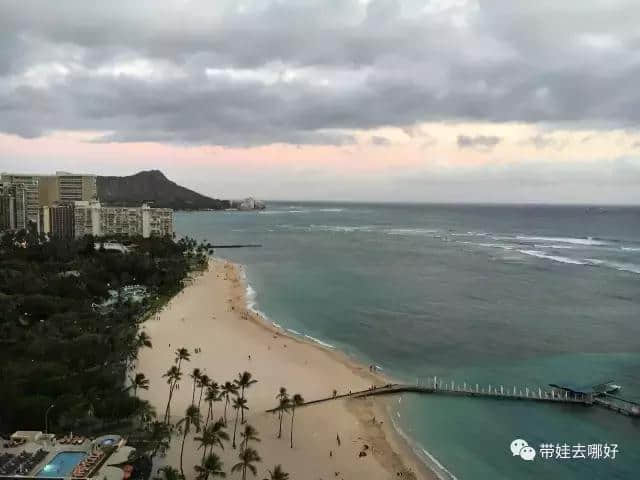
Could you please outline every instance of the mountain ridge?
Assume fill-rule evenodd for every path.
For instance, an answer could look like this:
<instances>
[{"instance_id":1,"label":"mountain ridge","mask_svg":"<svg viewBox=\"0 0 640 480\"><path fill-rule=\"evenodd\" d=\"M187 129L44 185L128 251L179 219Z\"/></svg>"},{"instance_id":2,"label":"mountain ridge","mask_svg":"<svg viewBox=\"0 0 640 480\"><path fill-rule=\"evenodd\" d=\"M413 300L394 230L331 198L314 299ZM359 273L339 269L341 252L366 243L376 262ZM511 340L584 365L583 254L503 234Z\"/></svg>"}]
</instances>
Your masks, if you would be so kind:
<instances>
[{"instance_id":1,"label":"mountain ridge","mask_svg":"<svg viewBox=\"0 0 640 480\"><path fill-rule=\"evenodd\" d=\"M158 169L141 171L129 176L97 176L97 194L100 201L107 204L125 206L137 206L144 202L151 204L155 207L170 208L177 210L188 210L211 209L218 210L230 208L231 202L227 200L215 199L201 194L180 185L170 180Z\"/></svg>"}]
</instances>

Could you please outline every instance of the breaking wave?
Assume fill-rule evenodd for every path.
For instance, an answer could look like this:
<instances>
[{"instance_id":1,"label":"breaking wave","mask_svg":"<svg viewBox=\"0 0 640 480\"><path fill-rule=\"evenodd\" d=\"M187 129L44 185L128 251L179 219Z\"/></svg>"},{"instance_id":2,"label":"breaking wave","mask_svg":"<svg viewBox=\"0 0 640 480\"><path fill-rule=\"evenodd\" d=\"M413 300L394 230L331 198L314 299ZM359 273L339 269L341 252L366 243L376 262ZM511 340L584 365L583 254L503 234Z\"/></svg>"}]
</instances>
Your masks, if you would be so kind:
<instances>
[{"instance_id":1,"label":"breaking wave","mask_svg":"<svg viewBox=\"0 0 640 480\"><path fill-rule=\"evenodd\" d=\"M520 253L538 258L546 259L561 263L579 265L585 265L584 262L566 257L551 255L549 255L544 252L537 250L518 250Z\"/></svg>"},{"instance_id":2,"label":"breaking wave","mask_svg":"<svg viewBox=\"0 0 640 480\"><path fill-rule=\"evenodd\" d=\"M518 240L528 242L552 242L570 244L588 246L599 246L608 245L608 243L600 240L596 240L591 237L584 238L558 237L530 236L519 235L515 237Z\"/></svg>"},{"instance_id":3,"label":"breaking wave","mask_svg":"<svg viewBox=\"0 0 640 480\"><path fill-rule=\"evenodd\" d=\"M418 235L416 236L425 235L431 235L441 233L440 230L431 229L413 228L395 228L389 229L384 231L389 235Z\"/></svg>"},{"instance_id":4,"label":"breaking wave","mask_svg":"<svg viewBox=\"0 0 640 480\"><path fill-rule=\"evenodd\" d=\"M631 273L640 274L640 265L633 264L621 262L601 260L599 259L586 259L587 263L596 266L600 266L610 268L617 270Z\"/></svg>"},{"instance_id":5,"label":"breaking wave","mask_svg":"<svg viewBox=\"0 0 640 480\"><path fill-rule=\"evenodd\" d=\"M305 334L304 337L322 346L328 348L333 349L336 348L332 345L322 341L314 337Z\"/></svg>"}]
</instances>

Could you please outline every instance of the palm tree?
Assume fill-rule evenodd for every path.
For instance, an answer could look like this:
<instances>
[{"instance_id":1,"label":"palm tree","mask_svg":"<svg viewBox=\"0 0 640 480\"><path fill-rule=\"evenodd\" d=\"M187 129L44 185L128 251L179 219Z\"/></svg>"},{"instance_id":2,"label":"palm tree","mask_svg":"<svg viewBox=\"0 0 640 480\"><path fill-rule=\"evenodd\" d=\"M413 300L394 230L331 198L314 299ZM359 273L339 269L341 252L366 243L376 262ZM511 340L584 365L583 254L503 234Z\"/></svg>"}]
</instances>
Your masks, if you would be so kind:
<instances>
[{"instance_id":1,"label":"palm tree","mask_svg":"<svg viewBox=\"0 0 640 480\"><path fill-rule=\"evenodd\" d=\"M187 409L183 418L178 422L177 426L182 426L183 431L183 435L180 456L180 470L184 478L183 463L183 458L184 446L187 434L189 433L192 426L196 428L196 432L199 432L200 428L200 413L198 409L194 405L190 405Z\"/></svg>"},{"instance_id":2,"label":"palm tree","mask_svg":"<svg viewBox=\"0 0 640 480\"><path fill-rule=\"evenodd\" d=\"M154 407L147 401L143 400L139 400L137 405L136 412L140 419L140 423L147 426L156 419L156 411Z\"/></svg>"},{"instance_id":3,"label":"palm tree","mask_svg":"<svg viewBox=\"0 0 640 480\"><path fill-rule=\"evenodd\" d=\"M149 434L149 442L153 447L150 456L152 460L159 451L163 455L169 448L170 442L169 443L171 433L167 424L159 421L155 421L150 425Z\"/></svg>"},{"instance_id":4,"label":"palm tree","mask_svg":"<svg viewBox=\"0 0 640 480\"><path fill-rule=\"evenodd\" d=\"M257 469L254 463L262 461L257 452L251 448L246 448L240 452L239 457L240 461L232 467L231 472L242 471L242 479L246 480L246 475L248 469L255 476L257 473Z\"/></svg>"},{"instance_id":5,"label":"palm tree","mask_svg":"<svg viewBox=\"0 0 640 480\"><path fill-rule=\"evenodd\" d=\"M291 403L292 415L290 431L291 444L291 448L293 448L293 426L295 414L295 410L297 406L300 406L304 404L304 399L301 394L295 393L291 399Z\"/></svg>"},{"instance_id":6,"label":"palm tree","mask_svg":"<svg viewBox=\"0 0 640 480\"><path fill-rule=\"evenodd\" d=\"M198 409L200 409L201 402L204 388L208 387L209 385L212 380L205 374L202 374L200 378L199 385L200 389L200 393L198 405Z\"/></svg>"},{"instance_id":7,"label":"palm tree","mask_svg":"<svg viewBox=\"0 0 640 480\"><path fill-rule=\"evenodd\" d=\"M179 370L179 368L174 365L162 376L167 378L167 383L169 386L169 396L164 419L167 424L169 422L170 414L170 406L173 394L176 389L179 389L179 382L181 379L182 374Z\"/></svg>"},{"instance_id":8,"label":"palm tree","mask_svg":"<svg viewBox=\"0 0 640 480\"><path fill-rule=\"evenodd\" d=\"M136 346L139 348L147 347L148 348L152 348L152 346L151 337L144 331L140 331L142 332L139 332L136 338Z\"/></svg>"},{"instance_id":9,"label":"palm tree","mask_svg":"<svg viewBox=\"0 0 640 480\"><path fill-rule=\"evenodd\" d=\"M214 453L210 453L207 457L202 463L202 465L197 465L194 467L197 473L197 480L208 480L209 476L216 477L225 478L226 474L223 470L223 465L219 457Z\"/></svg>"},{"instance_id":10,"label":"palm tree","mask_svg":"<svg viewBox=\"0 0 640 480\"><path fill-rule=\"evenodd\" d=\"M289 480L289 474L283 471L281 465L279 464L275 466L273 470L269 470L269 479L263 479L266 480Z\"/></svg>"},{"instance_id":11,"label":"palm tree","mask_svg":"<svg viewBox=\"0 0 640 480\"><path fill-rule=\"evenodd\" d=\"M190 361L190 353L187 348L181 347L175 351L176 357L176 361L178 370L180 370L182 361Z\"/></svg>"},{"instance_id":12,"label":"palm tree","mask_svg":"<svg viewBox=\"0 0 640 480\"><path fill-rule=\"evenodd\" d=\"M184 479L184 475L183 477L178 470L171 466L167 465L159 469L158 472L163 474L164 480L180 480ZM161 477L155 477L155 480L162 480Z\"/></svg>"},{"instance_id":13,"label":"palm tree","mask_svg":"<svg viewBox=\"0 0 640 480\"><path fill-rule=\"evenodd\" d=\"M224 417L225 425L227 422L227 407L230 402L230 395L237 395L237 388L235 384L231 382L227 381L221 388L222 392L222 395L225 399Z\"/></svg>"},{"instance_id":14,"label":"palm tree","mask_svg":"<svg viewBox=\"0 0 640 480\"><path fill-rule=\"evenodd\" d=\"M234 432L232 446L235 450L237 444L235 443L237 427L238 422L239 412L240 411L248 410L247 403L247 399L240 397L234 398L232 407L236 410L235 423L234 428Z\"/></svg>"},{"instance_id":15,"label":"palm tree","mask_svg":"<svg viewBox=\"0 0 640 480\"><path fill-rule=\"evenodd\" d=\"M190 376L193 380L192 401L192 405L196 404L195 403L195 395L196 385L199 380L201 376L201 370L198 368L194 368Z\"/></svg>"},{"instance_id":16,"label":"palm tree","mask_svg":"<svg viewBox=\"0 0 640 480\"><path fill-rule=\"evenodd\" d=\"M245 450L248 446L249 441L260 442L260 438L258 436L258 431L251 425L247 423L244 428L244 432L241 432L241 437L243 437L243 441L241 443L241 448Z\"/></svg>"},{"instance_id":17,"label":"palm tree","mask_svg":"<svg viewBox=\"0 0 640 480\"><path fill-rule=\"evenodd\" d=\"M202 431L202 435L194 439L200 443L199 448L203 448L202 462L203 462L207 453L207 449L212 448L217 445L224 450L224 446L223 441L229 441L229 436L225 429L224 423L222 419L220 419Z\"/></svg>"},{"instance_id":18,"label":"palm tree","mask_svg":"<svg viewBox=\"0 0 640 480\"><path fill-rule=\"evenodd\" d=\"M216 382L212 382L207 388L204 400L208 405L208 409L206 418L205 423L205 429L208 424L210 418L213 418L213 406L214 402L222 401L221 397L218 384Z\"/></svg>"},{"instance_id":19,"label":"palm tree","mask_svg":"<svg viewBox=\"0 0 640 480\"><path fill-rule=\"evenodd\" d=\"M285 387L280 387L279 393L276 395L276 399L278 399L279 403L278 409L279 423L279 430L277 438L281 438L282 432L282 422L284 414L288 409L289 407L290 400L289 396Z\"/></svg>"},{"instance_id":20,"label":"palm tree","mask_svg":"<svg viewBox=\"0 0 640 480\"><path fill-rule=\"evenodd\" d=\"M246 389L250 388L253 384L257 383L257 380L253 379L251 373L247 371L242 372L244 373L238 373L238 377L235 381L236 385L241 389L241 398L245 398L244 394ZM244 424L245 420L244 419L244 412L243 410L241 419L241 423Z\"/></svg>"},{"instance_id":21,"label":"palm tree","mask_svg":"<svg viewBox=\"0 0 640 480\"><path fill-rule=\"evenodd\" d=\"M149 381L143 373L137 373L134 377L129 377L130 383L129 387L126 389L133 389L134 393L134 397L137 397L137 389L139 388L145 390L149 390Z\"/></svg>"},{"instance_id":22,"label":"palm tree","mask_svg":"<svg viewBox=\"0 0 640 480\"><path fill-rule=\"evenodd\" d=\"M152 346L151 340L149 335L145 331L141 331L135 338L127 354L127 360L128 364L127 368L133 370L135 367L134 361L137 359L138 350L144 347L151 348Z\"/></svg>"}]
</instances>

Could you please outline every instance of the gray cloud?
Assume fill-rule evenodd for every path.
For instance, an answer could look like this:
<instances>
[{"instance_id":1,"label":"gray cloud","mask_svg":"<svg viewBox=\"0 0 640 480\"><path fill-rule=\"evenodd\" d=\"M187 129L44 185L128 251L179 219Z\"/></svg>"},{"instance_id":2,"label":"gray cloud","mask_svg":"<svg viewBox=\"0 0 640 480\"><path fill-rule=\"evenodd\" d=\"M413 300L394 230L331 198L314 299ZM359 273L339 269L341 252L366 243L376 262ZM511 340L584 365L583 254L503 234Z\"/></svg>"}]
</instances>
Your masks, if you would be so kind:
<instances>
[{"instance_id":1,"label":"gray cloud","mask_svg":"<svg viewBox=\"0 0 640 480\"><path fill-rule=\"evenodd\" d=\"M541 150L547 148L551 148L556 150L560 150L564 149L567 145L567 141L551 137L551 136L541 134L537 134L522 142L520 142L524 145L533 145L536 149Z\"/></svg>"},{"instance_id":2,"label":"gray cloud","mask_svg":"<svg viewBox=\"0 0 640 480\"><path fill-rule=\"evenodd\" d=\"M487 0L425 3L417 0L322 0L254 1L246 5L233 0L195 0L188 3L116 0L95 3L81 0L0 2L0 131L31 138L59 129L87 129L113 132L99 141L129 141L144 140L177 143L246 146L281 142L299 144L351 144L354 139L340 130L412 125L425 121L517 121L603 128L619 127L636 128L640 122L640 60L636 54L640 39L640 3L632 0L564 2L561 9L556 1L514 2ZM473 147L491 148L481 141Z\"/></svg>"},{"instance_id":3,"label":"gray cloud","mask_svg":"<svg viewBox=\"0 0 640 480\"><path fill-rule=\"evenodd\" d=\"M495 136L486 136L480 135L473 137L465 135L459 135L457 138L457 144L459 148L467 148L479 150L490 150L501 142L502 138Z\"/></svg>"},{"instance_id":4,"label":"gray cloud","mask_svg":"<svg viewBox=\"0 0 640 480\"><path fill-rule=\"evenodd\" d=\"M371 144L377 146L387 146L391 145L391 141L385 137L379 136L372 136L371 139Z\"/></svg>"}]
</instances>

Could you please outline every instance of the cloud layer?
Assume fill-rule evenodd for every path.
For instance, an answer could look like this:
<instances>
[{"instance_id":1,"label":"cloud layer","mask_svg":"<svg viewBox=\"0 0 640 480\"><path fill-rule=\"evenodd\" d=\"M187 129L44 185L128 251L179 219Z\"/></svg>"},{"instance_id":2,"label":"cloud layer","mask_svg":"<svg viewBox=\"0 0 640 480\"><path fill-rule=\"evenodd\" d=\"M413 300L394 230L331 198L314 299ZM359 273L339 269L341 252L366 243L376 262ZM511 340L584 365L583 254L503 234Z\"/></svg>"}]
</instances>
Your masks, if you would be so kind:
<instances>
[{"instance_id":1,"label":"cloud layer","mask_svg":"<svg viewBox=\"0 0 640 480\"><path fill-rule=\"evenodd\" d=\"M463 1L374 0L186 1L171 0L166 2L117 0L96 3L77 0L58 2L0 0L0 131L31 139L58 130L86 130L104 132L94 142L153 142L244 147L277 143L331 145L349 145L355 142L354 131L391 126L403 128L429 121L517 122L605 129L622 127L635 130L640 121L640 3L632 0L607 0L512 2L493 0ZM489 149L501 141L497 136L477 136L460 132L458 147ZM545 137L531 139L536 146L545 147ZM377 137L371 143L384 147L388 140Z\"/></svg>"}]
</instances>

